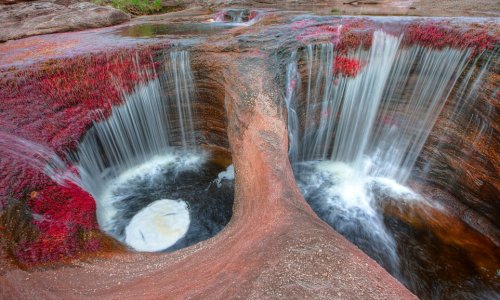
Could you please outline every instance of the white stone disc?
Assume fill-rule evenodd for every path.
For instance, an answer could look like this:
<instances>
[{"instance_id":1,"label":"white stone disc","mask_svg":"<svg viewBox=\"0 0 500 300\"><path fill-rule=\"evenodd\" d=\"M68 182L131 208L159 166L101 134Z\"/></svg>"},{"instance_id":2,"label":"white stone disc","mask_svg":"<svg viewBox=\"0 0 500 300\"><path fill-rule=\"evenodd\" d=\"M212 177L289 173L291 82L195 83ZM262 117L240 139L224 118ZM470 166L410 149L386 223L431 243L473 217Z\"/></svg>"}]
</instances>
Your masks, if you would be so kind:
<instances>
[{"instance_id":1,"label":"white stone disc","mask_svg":"<svg viewBox=\"0 0 500 300\"><path fill-rule=\"evenodd\" d=\"M173 245L187 233L190 223L189 211L186 202L179 200L162 199L154 202L141 210L134 216L125 230L125 243L137 251L152 252L164 250Z\"/></svg>"}]
</instances>

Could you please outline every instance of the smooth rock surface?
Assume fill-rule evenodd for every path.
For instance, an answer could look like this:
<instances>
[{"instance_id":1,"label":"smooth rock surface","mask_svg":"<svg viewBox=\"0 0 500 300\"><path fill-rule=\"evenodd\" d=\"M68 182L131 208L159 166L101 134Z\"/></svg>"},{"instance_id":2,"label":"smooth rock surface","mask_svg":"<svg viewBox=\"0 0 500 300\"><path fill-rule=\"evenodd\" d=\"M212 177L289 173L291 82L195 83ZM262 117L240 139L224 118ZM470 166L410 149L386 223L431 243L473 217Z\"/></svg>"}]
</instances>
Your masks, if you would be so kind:
<instances>
[{"instance_id":1,"label":"smooth rock surface","mask_svg":"<svg viewBox=\"0 0 500 300\"><path fill-rule=\"evenodd\" d=\"M15 4L11 5L0 5L0 26L2 29L0 32L0 42L30 36L50 33L71 31L110 26L130 20L130 16L123 12L112 7L102 6L87 2L74 3L67 6L47 1L35 1Z\"/></svg>"},{"instance_id":2,"label":"smooth rock surface","mask_svg":"<svg viewBox=\"0 0 500 300\"><path fill-rule=\"evenodd\" d=\"M192 298L238 298L261 299L271 298L360 299L409 299L415 297L372 260L318 218L304 200L296 184L287 155L288 143L285 112L280 102L282 89L276 85L277 62L268 54L264 39L257 34L243 36L250 28L243 28L211 40L192 49L192 62L202 100L198 108L207 115L205 136L224 151L232 150L237 190L233 217L229 225L218 235L211 239L170 254L138 254L118 253L110 258L75 262L73 266L46 270L28 271L13 269L0 276L0 298L109 298ZM25 51L31 43L38 45L43 41L56 43L57 52L74 55L76 51L86 52L79 46L91 44L87 41L98 39L101 46L116 42L117 38L93 33L80 33L62 34L38 37L6 43L3 48L15 54L4 58L4 65L17 61L27 61L26 56L21 56L19 51ZM229 35L238 38L239 44L227 44ZM68 35L77 41L71 45L67 43ZM263 28L256 25L256 32Z\"/></svg>"},{"instance_id":3,"label":"smooth rock surface","mask_svg":"<svg viewBox=\"0 0 500 300\"><path fill-rule=\"evenodd\" d=\"M412 294L371 259L317 217L304 200L296 184L287 154L288 143L286 122L279 102L280 90L273 80L276 68L266 60L250 54L208 53L193 54L192 63L196 66L219 66L208 70L227 90L214 90L212 101L220 107L226 105L229 142L235 170L236 190L233 217L225 229L213 238L169 254L117 254L108 259L76 263L80 267L28 272L21 270L13 270L0 277L0 297L24 299L36 297L41 298L152 299L162 298L179 299L292 299L417 299Z\"/></svg>"},{"instance_id":4,"label":"smooth rock surface","mask_svg":"<svg viewBox=\"0 0 500 300\"><path fill-rule=\"evenodd\" d=\"M185 202L178 200L162 199L154 202L143 209L133 217L130 223L125 229L126 243L138 251L151 252L160 251L166 249L172 245L185 235L188 229L190 221L188 208Z\"/></svg>"},{"instance_id":5,"label":"smooth rock surface","mask_svg":"<svg viewBox=\"0 0 500 300\"><path fill-rule=\"evenodd\" d=\"M348 0L325 0L317 1L281 0L235 0L231 1L215 0L197 0L198 4L203 4L216 7L226 6L239 7L258 7L277 8L291 10L297 10L312 11L316 14L335 15L387 15L420 16L486 16L498 17L500 14L498 7L498 1L492 0L476 0L472 1L462 0L442 0L438 1L432 0L365 0L358 1Z\"/></svg>"}]
</instances>

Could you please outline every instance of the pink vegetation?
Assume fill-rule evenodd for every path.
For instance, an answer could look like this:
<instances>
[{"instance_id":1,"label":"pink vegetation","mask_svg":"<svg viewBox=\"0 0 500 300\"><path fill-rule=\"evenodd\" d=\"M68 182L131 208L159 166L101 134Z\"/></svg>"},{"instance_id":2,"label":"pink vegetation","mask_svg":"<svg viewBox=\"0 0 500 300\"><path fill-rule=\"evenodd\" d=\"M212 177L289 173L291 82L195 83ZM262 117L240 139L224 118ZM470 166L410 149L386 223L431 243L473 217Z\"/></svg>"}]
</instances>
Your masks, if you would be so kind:
<instances>
[{"instance_id":1,"label":"pink vegetation","mask_svg":"<svg viewBox=\"0 0 500 300\"><path fill-rule=\"evenodd\" d=\"M250 21L254 19L259 15L258 11L252 10L254 11L250 11L248 18L249 22Z\"/></svg>"},{"instance_id":2,"label":"pink vegetation","mask_svg":"<svg viewBox=\"0 0 500 300\"><path fill-rule=\"evenodd\" d=\"M86 239L84 234L98 228L95 219L95 202L89 194L73 184L69 183L64 187L51 183L39 192L32 192L30 199L28 203L34 217L33 223L39 231L38 237L33 241L25 241L18 245L14 252L17 257L21 262L28 263L52 261L65 257L75 256L81 249L95 251L99 249L99 240L95 239Z\"/></svg>"},{"instance_id":3,"label":"pink vegetation","mask_svg":"<svg viewBox=\"0 0 500 300\"><path fill-rule=\"evenodd\" d=\"M296 21L290 24L292 30L297 31L295 30L303 29L307 27L312 26L316 24L316 21L311 19L305 19L297 21Z\"/></svg>"},{"instance_id":4,"label":"pink vegetation","mask_svg":"<svg viewBox=\"0 0 500 300\"><path fill-rule=\"evenodd\" d=\"M366 19L349 19L344 21L342 25L341 34L340 38L336 46L336 50L341 53L346 53L350 50L355 50L359 48L368 49L371 47L372 43L373 33L376 28L375 24L371 21Z\"/></svg>"},{"instance_id":5,"label":"pink vegetation","mask_svg":"<svg viewBox=\"0 0 500 300\"><path fill-rule=\"evenodd\" d=\"M226 11L220 11L218 12L214 15L213 20L217 22L223 22L224 20L224 16L225 18Z\"/></svg>"},{"instance_id":6,"label":"pink vegetation","mask_svg":"<svg viewBox=\"0 0 500 300\"><path fill-rule=\"evenodd\" d=\"M29 69L0 71L0 125L10 133L49 147L62 157L69 151L74 150L84 133L99 117L99 112L109 115L111 106L121 102L121 93L130 91L136 83L155 76L153 70L156 66L152 59L155 49L150 47L139 50L124 50L114 53L103 53L80 57L48 61ZM76 255L79 250L94 251L99 248L99 241L85 238L96 228L95 213L95 204L92 197L75 185L60 186L51 181L49 177L23 163L12 158L1 156L0 161L0 207L12 201L20 201L29 207L33 215L32 223L38 234L37 239L20 241L11 251L21 262L43 262Z\"/></svg>"},{"instance_id":7,"label":"pink vegetation","mask_svg":"<svg viewBox=\"0 0 500 300\"><path fill-rule=\"evenodd\" d=\"M417 44L425 47L429 47L439 49L446 47L455 48L464 48L469 47L473 49L472 56L475 56L485 50L492 50L495 44L499 42L499 38L489 34L487 30L483 28L467 28L469 29L454 28L447 24L435 23L427 23L423 24L414 24L409 26L406 31L404 38L403 43L407 45L412 45Z\"/></svg>"},{"instance_id":8,"label":"pink vegetation","mask_svg":"<svg viewBox=\"0 0 500 300\"><path fill-rule=\"evenodd\" d=\"M368 49L371 47L373 34L374 30L380 29L397 36L403 34L403 44L408 46L417 45L439 49L446 47L455 48L465 48L469 47L473 49L472 57L476 56L484 50L492 50L495 44L499 44L499 38L497 34L486 26L478 25L465 25L453 24L447 21L439 21L431 20L420 23L414 23L404 27L390 23L378 23L367 18L348 18L344 19L334 19L328 24L318 24L319 21L312 19L307 19L294 22L289 26L293 31L297 31L296 39L305 44L327 41L333 43L336 49L339 53L344 54L351 50L355 50L359 48Z\"/></svg>"},{"instance_id":9,"label":"pink vegetation","mask_svg":"<svg viewBox=\"0 0 500 300\"><path fill-rule=\"evenodd\" d=\"M315 26L307 28L304 32L298 35L297 38L300 41L306 43L312 40L325 39L332 40L338 40L340 35L339 27L330 25L321 25L319 26Z\"/></svg>"},{"instance_id":10,"label":"pink vegetation","mask_svg":"<svg viewBox=\"0 0 500 300\"><path fill-rule=\"evenodd\" d=\"M341 56L337 56L335 59L334 65L333 67L333 71L335 75L339 75L347 77L356 77L359 72L361 69L361 65L360 61L354 58L350 58Z\"/></svg>"}]
</instances>

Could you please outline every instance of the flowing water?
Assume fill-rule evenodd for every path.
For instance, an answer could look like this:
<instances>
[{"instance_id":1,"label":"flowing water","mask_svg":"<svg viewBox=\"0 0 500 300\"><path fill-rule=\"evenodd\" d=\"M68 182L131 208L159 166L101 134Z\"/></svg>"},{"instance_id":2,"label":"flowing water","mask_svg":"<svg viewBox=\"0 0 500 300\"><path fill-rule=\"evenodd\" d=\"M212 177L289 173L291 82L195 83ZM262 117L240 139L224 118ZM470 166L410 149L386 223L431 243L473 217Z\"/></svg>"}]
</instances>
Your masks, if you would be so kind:
<instances>
[{"instance_id":1,"label":"flowing water","mask_svg":"<svg viewBox=\"0 0 500 300\"><path fill-rule=\"evenodd\" d=\"M232 200L232 182L210 188L211 183L226 166L217 165L211 155L198 147L196 141L195 117L192 104L195 99L195 84L189 59L189 53L185 51L172 51L165 60L164 73L149 81L138 85L130 94L124 94L124 104L113 108L109 118L95 124L86 134L75 155L84 186L96 200L98 224L102 230L138 251L154 251L178 249L215 235L230 220Z\"/></svg>"},{"instance_id":2,"label":"flowing water","mask_svg":"<svg viewBox=\"0 0 500 300\"><path fill-rule=\"evenodd\" d=\"M149 160L151 157L160 156L168 152L170 147L180 144L183 148L196 147L194 133L191 103L194 90L193 76L190 67L189 56L187 52L171 52L165 63L166 70L165 74L147 82L138 84L132 93L123 95L124 101L123 105L112 108L111 117L104 121L97 123L87 132L76 153L80 173L88 191L97 197L106 186L106 181L116 176L125 170ZM172 112L176 112L176 122L171 122ZM175 92L169 94L164 91L171 87Z\"/></svg>"},{"instance_id":3,"label":"flowing water","mask_svg":"<svg viewBox=\"0 0 500 300\"><path fill-rule=\"evenodd\" d=\"M166 36L186 36L201 37L214 35L223 33L223 32L228 30L237 26L235 23L221 23L215 22L213 23L174 23L168 24L154 23L150 23L133 25L121 28L116 32L118 35L126 37L143 38L150 38Z\"/></svg>"},{"instance_id":4,"label":"flowing water","mask_svg":"<svg viewBox=\"0 0 500 300\"><path fill-rule=\"evenodd\" d=\"M296 161L319 159L347 162L355 165L358 170L367 167L370 175L392 178L404 184L435 121L454 83L462 71L470 54L469 50L444 49L439 51L420 47L404 48L400 46L400 38L378 31L374 33L372 48L368 51L360 49L349 55L362 63L362 68L358 75L353 78L334 74L333 67L336 56L332 44L308 45L305 52L307 78L304 107L298 107L297 97L288 97L289 106L294 110L290 115L297 120L292 120L290 155ZM288 68L289 83L301 75L297 72L297 60L294 53ZM299 108L303 126L297 126L298 121L297 112ZM374 165L366 166L366 158ZM294 83L295 89L300 88L300 84Z\"/></svg>"},{"instance_id":5,"label":"flowing water","mask_svg":"<svg viewBox=\"0 0 500 300\"><path fill-rule=\"evenodd\" d=\"M408 237L423 241L415 234L402 233L395 224L394 218L385 215L384 208L388 206L406 207L421 203L433 207L423 198L404 186L429 135L444 105L454 90L459 90L454 96L467 101L473 97L474 84L470 84L477 60L469 60L472 51L447 48L438 50L416 46L407 47L401 44L402 37L376 31L373 35L373 43L370 50L358 49L345 55L336 52L333 44L312 44L292 52L286 71L285 103L288 111L289 145L289 154L299 186L306 200L321 218L354 243L414 291L425 298L432 298L447 292L458 297L470 294L471 288L449 281L439 284L438 269L448 268L446 258L440 258L432 272L422 270L434 252L432 243L420 245L417 252L405 251L402 243L411 244ZM345 74L337 71L338 56L356 63L358 67L355 73ZM494 294L498 286L489 277L484 294ZM462 274L461 280L468 282L477 282L477 273L473 272ZM451 270L461 270L460 263L452 264ZM413 259L422 259L422 265L409 263Z\"/></svg>"},{"instance_id":6,"label":"flowing water","mask_svg":"<svg viewBox=\"0 0 500 300\"><path fill-rule=\"evenodd\" d=\"M166 154L159 157L153 157L144 163L127 170L110 182L108 187L99 199L101 214L101 228L117 239L123 241L132 248L139 251L159 251L167 249L171 251L185 247L214 236L228 223L231 216L233 193L233 180L222 179L219 185L212 184L224 169L207 152L199 151L193 152L182 150L177 151L171 150Z\"/></svg>"},{"instance_id":7,"label":"flowing water","mask_svg":"<svg viewBox=\"0 0 500 300\"><path fill-rule=\"evenodd\" d=\"M71 171L67 163L62 160L57 154L48 147L32 141L24 139L16 135L0 130L0 156L4 159L11 159L17 162L26 164L33 168L42 172L49 176L54 181L61 185L65 185L67 182L71 182L79 186L83 186L79 177Z\"/></svg>"},{"instance_id":8,"label":"flowing water","mask_svg":"<svg viewBox=\"0 0 500 300\"><path fill-rule=\"evenodd\" d=\"M214 17L214 21L217 22L222 22L232 24L230 23L235 24L240 23L252 21L252 20L256 15L257 11L251 11L247 9L226 9L228 10L223 10L218 12Z\"/></svg>"}]
</instances>

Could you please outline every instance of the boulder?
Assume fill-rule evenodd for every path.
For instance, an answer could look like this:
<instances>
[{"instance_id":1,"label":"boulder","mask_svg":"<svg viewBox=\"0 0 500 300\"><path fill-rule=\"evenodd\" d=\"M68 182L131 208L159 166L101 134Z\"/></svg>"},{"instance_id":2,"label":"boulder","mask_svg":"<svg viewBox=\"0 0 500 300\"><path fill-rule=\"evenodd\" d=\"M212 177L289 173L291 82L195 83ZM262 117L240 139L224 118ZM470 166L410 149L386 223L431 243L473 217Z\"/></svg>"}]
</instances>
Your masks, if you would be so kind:
<instances>
[{"instance_id":1,"label":"boulder","mask_svg":"<svg viewBox=\"0 0 500 300\"><path fill-rule=\"evenodd\" d=\"M71 4L67 6L59 4L55 2L37 2L27 2L10 5L0 5L0 25L3 29L0 33L0 42L4 42L8 40L21 38L29 36L59 32L74 31L92 28L96 28L114 25L130 20L130 15L111 7L101 6L87 2L80 2Z\"/></svg>"}]
</instances>

